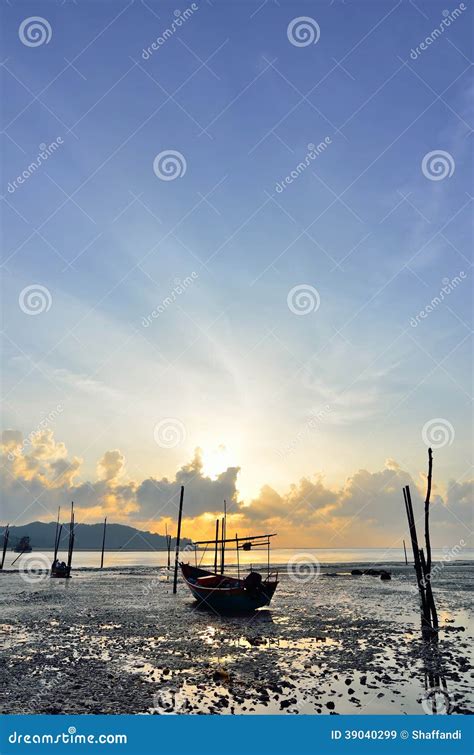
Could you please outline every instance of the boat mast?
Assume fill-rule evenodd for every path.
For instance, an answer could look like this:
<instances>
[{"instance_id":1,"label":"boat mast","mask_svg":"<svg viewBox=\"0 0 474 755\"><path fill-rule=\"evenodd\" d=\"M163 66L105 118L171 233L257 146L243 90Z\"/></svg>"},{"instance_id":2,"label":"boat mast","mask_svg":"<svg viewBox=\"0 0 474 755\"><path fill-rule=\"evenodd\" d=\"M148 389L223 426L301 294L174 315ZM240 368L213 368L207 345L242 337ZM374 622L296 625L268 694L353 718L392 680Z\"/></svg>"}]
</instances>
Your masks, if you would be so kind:
<instances>
[{"instance_id":1,"label":"boat mast","mask_svg":"<svg viewBox=\"0 0 474 755\"><path fill-rule=\"evenodd\" d=\"M173 594L177 594L178 567L179 563L179 552L181 532L181 526L183 505L184 491L184 486L181 486L178 518L177 533L176 539L175 562L174 576L173 589Z\"/></svg>"},{"instance_id":2,"label":"boat mast","mask_svg":"<svg viewBox=\"0 0 474 755\"><path fill-rule=\"evenodd\" d=\"M102 547L100 568L103 569L104 557L105 541L106 533L107 517L105 517L104 521L103 534Z\"/></svg>"},{"instance_id":3,"label":"boat mast","mask_svg":"<svg viewBox=\"0 0 474 755\"><path fill-rule=\"evenodd\" d=\"M219 527L219 519L216 519L215 541L215 545L214 566L214 573L217 574L218 549Z\"/></svg>"},{"instance_id":4,"label":"boat mast","mask_svg":"<svg viewBox=\"0 0 474 755\"><path fill-rule=\"evenodd\" d=\"M74 514L74 505L71 501L71 515L69 531L69 539L68 558L67 567L69 572L71 568L74 543L75 534L74 536L74 523L75 519Z\"/></svg>"},{"instance_id":5,"label":"boat mast","mask_svg":"<svg viewBox=\"0 0 474 755\"><path fill-rule=\"evenodd\" d=\"M55 535L54 547L54 551L53 564L55 560L56 562L58 548L59 546L59 539L58 534L59 530L60 512L60 506L58 506L58 513L57 517Z\"/></svg>"}]
</instances>

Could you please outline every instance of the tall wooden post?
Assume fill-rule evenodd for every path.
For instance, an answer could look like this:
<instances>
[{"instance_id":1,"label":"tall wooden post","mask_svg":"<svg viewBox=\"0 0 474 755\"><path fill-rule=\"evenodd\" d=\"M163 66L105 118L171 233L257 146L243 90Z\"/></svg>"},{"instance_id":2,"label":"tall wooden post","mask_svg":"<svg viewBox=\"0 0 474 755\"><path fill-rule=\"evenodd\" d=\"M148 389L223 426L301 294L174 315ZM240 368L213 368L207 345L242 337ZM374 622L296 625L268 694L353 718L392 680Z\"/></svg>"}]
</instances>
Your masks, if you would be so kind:
<instances>
[{"instance_id":1,"label":"tall wooden post","mask_svg":"<svg viewBox=\"0 0 474 755\"><path fill-rule=\"evenodd\" d=\"M225 520L223 517L221 520L221 558L220 571L222 575L224 573L225 545Z\"/></svg>"},{"instance_id":2,"label":"tall wooden post","mask_svg":"<svg viewBox=\"0 0 474 755\"><path fill-rule=\"evenodd\" d=\"M236 542L237 564L238 575L238 579L240 579L240 567L239 550L239 546L238 535L237 532L235 536Z\"/></svg>"},{"instance_id":3,"label":"tall wooden post","mask_svg":"<svg viewBox=\"0 0 474 755\"><path fill-rule=\"evenodd\" d=\"M176 539L175 562L174 577L173 590L173 594L177 594L178 566L179 568L179 552L181 532L182 513L183 507L184 490L184 486L181 486L178 518L177 533Z\"/></svg>"},{"instance_id":4,"label":"tall wooden post","mask_svg":"<svg viewBox=\"0 0 474 755\"><path fill-rule=\"evenodd\" d=\"M53 564L56 559L57 559L57 555L59 544L59 538L60 516L60 506L58 506L58 512L56 524L55 535L54 547L54 551Z\"/></svg>"},{"instance_id":5,"label":"tall wooden post","mask_svg":"<svg viewBox=\"0 0 474 755\"><path fill-rule=\"evenodd\" d=\"M218 551L219 527L219 519L216 519L215 543L214 567L214 573L217 574Z\"/></svg>"},{"instance_id":6,"label":"tall wooden post","mask_svg":"<svg viewBox=\"0 0 474 755\"><path fill-rule=\"evenodd\" d=\"M105 544L106 532L107 518L106 516L104 520L103 535L102 544L101 561L100 568L102 569L103 568L104 560L104 556Z\"/></svg>"},{"instance_id":7,"label":"tall wooden post","mask_svg":"<svg viewBox=\"0 0 474 755\"><path fill-rule=\"evenodd\" d=\"M406 549L405 540L403 540L403 544L405 559L405 564L408 565L408 562Z\"/></svg>"},{"instance_id":8,"label":"tall wooden post","mask_svg":"<svg viewBox=\"0 0 474 755\"><path fill-rule=\"evenodd\" d=\"M68 559L67 563L68 571L68 575L70 574L74 544L75 535L74 530L74 524L75 520L74 511L74 505L72 501L71 506L71 516L70 525L69 540Z\"/></svg>"},{"instance_id":9,"label":"tall wooden post","mask_svg":"<svg viewBox=\"0 0 474 755\"><path fill-rule=\"evenodd\" d=\"M2 559L0 567L0 569L3 569L8 543L9 537L9 525L7 525L4 531L4 537L3 548Z\"/></svg>"}]
</instances>

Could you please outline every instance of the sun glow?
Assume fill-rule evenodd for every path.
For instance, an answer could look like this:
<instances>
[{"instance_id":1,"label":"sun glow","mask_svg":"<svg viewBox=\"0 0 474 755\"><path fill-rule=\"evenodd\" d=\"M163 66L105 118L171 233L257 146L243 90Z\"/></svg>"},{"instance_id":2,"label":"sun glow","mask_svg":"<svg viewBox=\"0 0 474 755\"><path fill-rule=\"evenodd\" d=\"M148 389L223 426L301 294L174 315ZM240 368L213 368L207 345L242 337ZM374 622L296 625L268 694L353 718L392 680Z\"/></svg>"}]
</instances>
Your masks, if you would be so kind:
<instances>
[{"instance_id":1,"label":"sun glow","mask_svg":"<svg viewBox=\"0 0 474 755\"><path fill-rule=\"evenodd\" d=\"M228 467L239 466L236 454L224 445L220 445L212 449L204 450L202 459L203 461L203 474L211 478L215 478L222 473L225 472Z\"/></svg>"}]
</instances>

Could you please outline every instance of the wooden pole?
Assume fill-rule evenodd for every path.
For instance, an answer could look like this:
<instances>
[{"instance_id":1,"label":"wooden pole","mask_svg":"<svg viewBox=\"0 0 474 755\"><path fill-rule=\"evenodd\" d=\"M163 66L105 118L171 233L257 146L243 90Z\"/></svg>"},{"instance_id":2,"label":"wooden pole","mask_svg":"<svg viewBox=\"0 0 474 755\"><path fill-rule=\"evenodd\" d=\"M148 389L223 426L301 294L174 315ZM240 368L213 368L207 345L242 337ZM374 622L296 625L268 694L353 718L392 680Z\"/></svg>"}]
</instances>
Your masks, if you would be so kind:
<instances>
[{"instance_id":1,"label":"wooden pole","mask_svg":"<svg viewBox=\"0 0 474 755\"><path fill-rule=\"evenodd\" d=\"M429 515L430 499L432 483L432 449L428 448L428 456L429 460L428 467L427 486L427 490L424 507L425 540L426 548L426 563L427 573L430 574L431 570L432 557L431 548L429 526Z\"/></svg>"},{"instance_id":2,"label":"wooden pole","mask_svg":"<svg viewBox=\"0 0 474 755\"><path fill-rule=\"evenodd\" d=\"M408 562L406 549L405 540L403 540L403 544L405 557L405 564L408 565Z\"/></svg>"},{"instance_id":3,"label":"wooden pole","mask_svg":"<svg viewBox=\"0 0 474 755\"><path fill-rule=\"evenodd\" d=\"M0 567L1 571L3 569L6 553L8 544L9 536L9 525L7 525L4 531L4 537L3 548L2 559Z\"/></svg>"},{"instance_id":4,"label":"wooden pole","mask_svg":"<svg viewBox=\"0 0 474 755\"><path fill-rule=\"evenodd\" d=\"M238 535L236 532L236 543L237 559L238 577L239 580L240 578L240 572L239 553Z\"/></svg>"},{"instance_id":5,"label":"wooden pole","mask_svg":"<svg viewBox=\"0 0 474 755\"><path fill-rule=\"evenodd\" d=\"M75 536L74 531L74 524L75 520L74 511L74 505L72 501L71 506L71 515L70 524L69 539L68 558L67 565L69 573L71 568L72 563L72 559L74 544L74 540Z\"/></svg>"},{"instance_id":6,"label":"wooden pole","mask_svg":"<svg viewBox=\"0 0 474 755\"><path fill-rule=\"evenodd\" d=\"M184 491L184 486L181 486L178 518L177 533L176 539L175 562L174 577L173 590L173 594L177 594L178 567L179 565L179 552L181 532L181 526L183 505Z\"/></svg>"},{"instance_id":7,"label":"wooden pole","mask_svg":"<svg viewBox=\"0 0 474 755\"><path fill-rule=\"evenodd\" d=\"M222 534L221 541L221 562L220 569L222 575L224 571L224 562L225 540L225 535L224 531L225 525L225 521L223 517L222 516L221 523L221 536Z\"/></svg>"},{"instance_id":8,"label":"wooden pole","mask_svg":"<svg viewBox=\"0 0 474 755\"><path fill-rule=\"evenodd\" d=\"M106 516L104 520L103 535L102 544L101 561L100 568L103 569L104 559L105 542L106 534L107 518Z\"/></svg>"},{"instance_id":9,"label":"wooden pole","mask_svg":"<svg viewBox=\"0 0 474 755\"><path fill-rule=\"evenodd\" d=\"M420 598L422 618L422 624L423 628L430 628L429 611L427 605L424 580L416 529L409 486L404 487L404 495L413 553L414 559L414 565Z\"/></svg>"},{"instance_id":10,"label":"wooden pole","mask_svg":"<svg viewBox=\"0 0 474 755\"><path fill-rule=\"evenodd\" d=\"M59 545L59 539L58 534L59 530L60 514L60 506L58 506L58 514L56 523L55 538L54 545L54 549L53 564L55 560L56 562L57 557L57 553Z\"/></svg>"},{"instance_id":11,"label":"wooden pole","mask_svg":"<svg viewBox=\"0 0 474 755\"><path fill-rule=\"evenodd\" d=\"M217 574L218 549L219 529L219 519L216 519L215 541L215 546L214 567L214 573Z\"/></svg>"}]
</instances>

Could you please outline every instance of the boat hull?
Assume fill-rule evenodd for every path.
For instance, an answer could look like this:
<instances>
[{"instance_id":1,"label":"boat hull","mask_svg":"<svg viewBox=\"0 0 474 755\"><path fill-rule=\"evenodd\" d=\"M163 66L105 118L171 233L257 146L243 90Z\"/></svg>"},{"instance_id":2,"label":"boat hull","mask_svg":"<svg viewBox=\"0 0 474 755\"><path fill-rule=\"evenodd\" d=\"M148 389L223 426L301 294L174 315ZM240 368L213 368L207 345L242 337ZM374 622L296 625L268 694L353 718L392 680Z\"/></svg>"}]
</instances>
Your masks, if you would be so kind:
<instances>
[{"instance_id":1,"label":"boat hull","mask_svg":"<svg viewBox=\"0 0 474 755\"><path fill-rule=\"evenodd\" d=\"M200 578L213 576L212 572L199 569L188 564L180 563L183 577L191 593L201 607L206 607L218 613L249 613L270 604L277 586L278 581L270 581L262 582L258 590L248 590L245 586L243 580L235 579L231 577L222 577L223 586L214 586L208 587L197 583Z\"/></svg>"}]
</instances>

